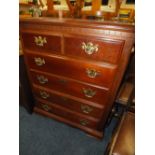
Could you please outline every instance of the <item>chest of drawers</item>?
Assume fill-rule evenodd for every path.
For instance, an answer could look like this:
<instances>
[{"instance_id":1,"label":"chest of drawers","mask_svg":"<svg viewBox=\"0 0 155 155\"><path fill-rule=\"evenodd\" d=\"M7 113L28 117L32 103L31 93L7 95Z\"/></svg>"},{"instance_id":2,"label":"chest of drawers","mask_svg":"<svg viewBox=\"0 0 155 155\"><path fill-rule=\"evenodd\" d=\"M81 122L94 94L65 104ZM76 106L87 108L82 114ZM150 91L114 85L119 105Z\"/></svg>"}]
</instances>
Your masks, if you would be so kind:
<instances>
[{"instance_id":1,"label":"chest of drawers","mask_svg":"<svg viewBox=\"0 0 155 155\"><path fill-rule=\"evenodd\" d=\"M103 137L103 130L107 119L110 112L118 89L130 56L130 52L134 42L134 26L125 24L106 22L94 22L85 20L65 19L53 19L43 17L45 18L20 19L20 33L26 65L35 101L34 111L38 113L49 117L81 129L94 136L99 138Z\"/></svg>"}]
</instances>

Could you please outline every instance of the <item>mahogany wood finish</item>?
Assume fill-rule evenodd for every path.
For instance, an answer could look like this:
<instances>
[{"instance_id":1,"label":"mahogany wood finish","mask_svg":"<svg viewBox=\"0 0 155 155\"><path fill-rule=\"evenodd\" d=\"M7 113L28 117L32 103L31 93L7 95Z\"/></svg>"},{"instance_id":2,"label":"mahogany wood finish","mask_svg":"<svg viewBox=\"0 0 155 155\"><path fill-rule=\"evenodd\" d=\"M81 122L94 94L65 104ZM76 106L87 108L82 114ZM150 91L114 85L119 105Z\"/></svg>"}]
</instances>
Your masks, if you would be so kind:
<instances>
[{"instance_id":1,"label":"mahogany wood finish","mask_svg":"<svg viewBox=\"0 0 155 155\"><path fill-rule=\"evenodd\" d=\"M56 91L62 92L66 94L68 94L68 93L73 96L74 96L90 101L94 102L98 104L103 104L101 105L105 104L106 100L107 100L108 92L108 91L102 88L100 88L94 87L90 85L82 84L67 80L62 78L58 78L50 77L50 82L48 82L45 84L39 84L39 82L36 83L39 85L45 86L43 87L47 89L50 89ZM87 96L84 92L84 90L89 90L89 89L93 91L94 93L95 91L95 95L94 95L91 97L87 97ZM103 99L104 97L104 101Z\"/></svg>"},{"instance_id":2,"label":"mahogany wood finish","mask_svg":"<svg viewBox=\"0 0 155 155\"><path fill-rule=\"evenodd\" d=\"M108 116L110 112L118 89L129 59L131 49L134 43L134 26L127 24L107 22L100 22L76 19L56 19L41 17L43 18L24 19L20 19L20 32L27 69L28 71L32 89L36 100L36 104L34 111L38 113L68 124L81 129L94 136L99 138L103 137L103 130ZM33 38L34 34L39 34L41 37L41 41L36 43L42 46L34 46L35 39ZM47 41L50 37L52 41ZM45 36L47 40L45 42L44 38ZM84 47L80 44L84 43ZM29 34L26 37L25 34Z\"/></svg>"},{"instance_id":3,"label":"mahogany wood finish","mask_svg":"<svg viewBox=\"0 0 155 155\"><path fill-rule=\"evenodd\" d=\"M82 37L75 36L71 36L69 37L65 37L64 39L65 45L64 49L67 56L68 55L82 57L94 60L103 61L113 63L117 63L121 54L124 41L114 40L107 40L103 38L99 38L89 37L87 38L86 36ZM88 43L91 42L95 45L98 45L98 50L97 52L92 54L93 55L89 55L81 48L82 44L83 43Z\"/></svg>"},{"instance_id":4,"label":"mahogany wood finish","mask_svg":"<svg viewBox=\"0 0 155 155\"><path fill-rule=\"evenodd\" d=\"M48 104L48 102L44 103L46 102L37 102L36 107L37 107L44 110L45 111L49 112L50 113L54 113L52 114L58 115L62 117L66 117L65 118L77 123L78 123L84 126L90 127L95 129L97 128L97 124L98 120L94 118L88 117L84 117L86 116L72 111L61 106L59 106L55 104ZM87 123L83 124L80 122L84 122L84 121Z\"/></svg>"},{"instance_id":5,"label":"mahogany wood finish","mask_svg":"<svg viewBox=\"0 0 155 155\"><path fill-rule=\"evenodd\" d=\"M41 103L37 101L36 107L37 107L44 110L45 111L58 115L61 117L65 118L72 121L84 126L90 127L94 129L98 128L97 127L97 123L99 120L95 118L87 116L89 117L87 117L84 115L80 114L76 112L74 112L61 106L54 104L48 104L48 102L41 102ZM84 122L86 123L83 123Z\"/></svg>"},{"instance_id":6,"label":"mahogany wood finish","mask_svg":"<svg viewBox=\"0 0 155 155\"><path fill-rule=\"evenodd\" d=\"M54 55L50 56L38 54L29 54L28 52L27 57L30 68L58 75L67 77L86 82L103 86L106 88L109 88L111 84L113 79L116 72L117 66L113 65L108 65L101 63L102 64L92 63L88 63L85 61L78 60L69 58L69 57L56 56ZM94 78L89 78L87 73L87 69L95 69L98 73L99 71L99 75ZM36 58L40 58L45 61L45 62L46 63L41 66L37 66L34 59Z\"/></svg>"},{"instance_id":7,"label":"mahogany wood finish","mask_svg":"<svg viewBox=\"0 0 155 155\"><path fill-rule=\"evenodd\" d=\"M55 104L65 107L74 111L76 111L80 113L85 114L89 116L90 115L96 118L101 118L102 114L103 109L104 111L104 106L98 105L91 102L85 102L84 100L80 100L80 101L73 97L62 93L55 92L50 91L50 92L46 90L46 91L42 89L37 88L33 88L35 89L35 93L34 93L37 99L38 98L42 98L42 100L51 102L51 104ZM45 99L45 98L41 96L41 92L42 94L44 92L48 94L50 95Z\"/></svg>"},{"instance_id":8,"label":"mahogany wood finish","mask_svg":"<svg viewBox=\"0 0 155 155\"><path fill-rule=\"evenodd\" d=\"M61 40L60 36L49 35L35 34L26 33L22 34L23 41L26 43L24 45L26 49L32 50L37 52L40 51L41 53L45 51L51 53L60 53L61 49ZM35 37L42 37L46 38L46 44L45 42L43 46L36 45L35 41Z\"/></svg>"}]
</instances>

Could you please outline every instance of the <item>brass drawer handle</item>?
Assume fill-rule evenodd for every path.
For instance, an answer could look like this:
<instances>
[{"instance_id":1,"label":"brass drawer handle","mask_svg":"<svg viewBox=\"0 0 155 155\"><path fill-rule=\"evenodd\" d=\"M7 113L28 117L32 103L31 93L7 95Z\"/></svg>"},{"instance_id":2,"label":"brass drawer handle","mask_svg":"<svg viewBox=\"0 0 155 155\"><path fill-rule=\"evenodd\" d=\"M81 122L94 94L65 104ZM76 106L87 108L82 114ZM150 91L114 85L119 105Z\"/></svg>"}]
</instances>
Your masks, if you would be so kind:
<instances>
[{"instance_id":1,"label":"brass drawer handle","mask_svg":"<svg viewBox=\"0 0 155 155\"><path fill-rule=\"evenodd\" d=\"M93 110L94 109L89 106L85 105L81 105L81 108L82 112L88 114L93 111Z\"/></svg>"},{"instance_id":2,"label":"brass drawer handle","mask_svg":"<svg viewBox=\"0 0 155 155\"><path fill-rule=\"evenodd\" d=\"M90 123L86 120L80 120L80 124L84 126L88 125Z\"/></svg>"},{"instance_id":3,"label":"brass drawer handle","mask_svg":"<svg viewBox=\"0 0 155 155\"><path fill-rule=\"evenodd\" d=\"M86 74L87 72L88 77L93 78L94 78L99 75L100 75L100 72L99 72L94 69L88 69L90 68L86 69Z\"/></svg>"},{"instance_id":4,"label":"brass drawer handle","mask_svg":"<svg viewBox=\"0 0 155 155\"><path fill-rule=\"evenodd\" d=\"M82 48L85 52L86 53L89 55L90 55L98 51L98 45L96 44L95 46L92 42L84 43L86 42L82 42L82 47L81 45Z\"/></svg>"},{"instance_id":5,"label":"brass drawer handle","mask_svg":"<svg viewBox=\"0 0 155 155\"><path fill-rule=\"evenodd\" d=\"M46 111L52 110L51 109L48 105L44 104L43 106L42 104L42 108Z\"/></svg>"},{"instance_id":6,"label":"brass drawer handle","mask_svg":"<svg viewBox=\"0 0 155 155\"><path fill-rule=\"evenodd\" d=\"M44 84L48 82L48 78L47 78L42 75L37 75L37 78L40 84Z\"/></svg>"},{"instance_id":7,"label":"brass drawer handle","mask_svg":"<svg viewBox=\"0 0 155 155\"><path fill-rule=\"evenodd\" d=\"M47 43L46 37L38 36L39 37L35 36L34 37L34 41L37 46L44 46L45 43Z\"/></svg>"},{"instance_id":8,"label":"brass drawer handle","mask_svg":"<svg viewBox=\"0 0 155 155\"><path fill-rule=\"evenodd\" d=\"M45 60L39 57L40 58L34 58L34 60L37 66L41 66L45 64Z\"/></svg>"},{"instance_id":9,"label":"brass drawer handle","mask_svg":"<svg viewBox=\"0 0 155 155\"><path fill-rule=\"evenodd\" d=\"M47 92L43 91L40 91L40 96L44 99L46 99L50 97L50 96Z\"/></svg>"},{"instance_id":10,"label":"brass drawer handle","mask_svg":"<svg viewBox=\"0 0 155 155\"><path fill-rule=\"evenodd\" d=\"M83 92L86 97L91 98L92 98L96 93L97 92L89 88L87 89L83 88Z\"/></svg>"}]
</instances>

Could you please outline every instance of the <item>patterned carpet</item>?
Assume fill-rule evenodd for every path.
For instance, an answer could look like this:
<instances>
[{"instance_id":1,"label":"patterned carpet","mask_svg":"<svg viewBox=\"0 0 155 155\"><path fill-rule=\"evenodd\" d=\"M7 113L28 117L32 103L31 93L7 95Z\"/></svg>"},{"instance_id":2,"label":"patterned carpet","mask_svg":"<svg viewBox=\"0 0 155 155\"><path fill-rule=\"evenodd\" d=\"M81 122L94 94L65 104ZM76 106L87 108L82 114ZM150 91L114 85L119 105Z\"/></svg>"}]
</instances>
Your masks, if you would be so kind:
<instances>
[{"instance_id":1,"label":"patterned carpet","mask_svg":"<svg viewBox=\"0 0 155 155\"><path fill-rule=\"evenodd\" d=\"M112 131L117 121L116 119L113 119L110 125L106 128L105 132L104 139L100 141L94 138L90 137L80 130L58 122L49 118L44 117L34 113L32 115L28 114L26 110L22 107L20 107L19 116L20 121L19 128L20 132L19 136L20 136L19 142L20 140L20 144L19 146L20 150L19 154L22 155L103 155L106 147L108 143L111 136Z\"/></svg>"}]
</instances>

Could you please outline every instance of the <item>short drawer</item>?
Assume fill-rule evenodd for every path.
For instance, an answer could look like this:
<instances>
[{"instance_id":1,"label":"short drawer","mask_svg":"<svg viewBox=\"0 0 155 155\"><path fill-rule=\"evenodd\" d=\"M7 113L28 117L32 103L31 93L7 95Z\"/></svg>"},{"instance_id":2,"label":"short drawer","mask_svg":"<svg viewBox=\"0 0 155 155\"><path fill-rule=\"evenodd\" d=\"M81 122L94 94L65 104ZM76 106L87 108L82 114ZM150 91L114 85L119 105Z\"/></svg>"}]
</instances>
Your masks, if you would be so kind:
<instances>
[{"instance_id":1,"label":"short drawer","mask_svg":"<svg viewBox=\"0 0 155 155\"><path fill-rule=\"evenodd\" d=\"M24 49L33 50L33 52L43 52L41 53L47 52L52 54L55 53L60 53L61 51L61 37L59 36L50 35L38 34L26 33L24 33L21 35L24 43Z\"/></svg>"},{"instance_id":2,"label":"short drawer","mask_svg":"<svg viewBox=\"0 0 155 155\"><path fill-rule=\"evenodd\" d=\"M108 95L108 91L104 89L99 88L84 84L78 83L80 82L75 82L72 80L64 79L61 77L52 76L48 76L47 74L36 73L32 72L33 82L38 85L42 86L46 88L60 92L67 94L69 94L73 96L87 100L93 102L100 104L102 104L102 105L106 103ZM44 83L43 82L39 80L42 78L46 80L44 81L48 81Z\"/></svg>"},{"instance_id":3,"label":"short drawer","mask_svg":"<svg viewBox=\"0 0 155 155\"><path fill-rule=\"evenodd\" d=\"M105 65L101 64L99 65L93 64L83 61L76 60L74 59L70 59L66 57L50 56L30 54L28 55L27 55L29 66L30 64L30 68L59 75L61 76L65 76L66 77L71 78L85 82L90 83L97 85L102 86L106 88L110 88L113 80L115 76L114 76L116 72L117 66L113 65Z\"/></svg>"},{"instance_id":4,"label":"short drawer","mask_svg":"<svg viewBox=\"0 0 155 155\"><path fill-rule=\"evenodd\" d=\"M78 114L66 109L66 108L61 107L56 105L50 104L46 102L42 102L36 101L37 103L36 102L36 107L37 107L47 112L52 113L59 116L67 119L73 122L80 124L80 125L96 129L98 124L98 120L96 119L91 118L93 119L91 119L80 114Z\"/></svg>"},{"instance_id":5,"label":"short drawer","mask_svg":"<svg viewBox=\"0 0 155 155\"><path fill-rule=\"evenodd\" d=\"M35 87L34 90L34 92L35 96L41 98L43 100L45 100L51 102L53 104L55 104L66 108L83 114L94 117L100 118L102 115L104 109L104 105L100 106L95 104L96 103L89 102L85 102L82 100L75 100L75 98L71 98L71 95L70 97L67 95L60 93L53 92L41 89ZM81 101L83 102L80 102Z\"/></svg>"},{"instance_id":6,"label":"short drawer","mask_svg":"<svg viewBox=\"0 0 155 155\"><path fill-rule=\"evenodd\" d=\"M98 38L93 37L93 38L73 36L67 37L67 35L64 39L64 50L66 55L74 56L79 57L95 60L102 61L104 61L116 64L118 61L120 57L124 43L124 41L118 40L107 40L103 38Z\"/></svg>"}]
</instances>

